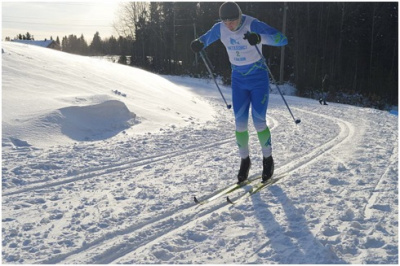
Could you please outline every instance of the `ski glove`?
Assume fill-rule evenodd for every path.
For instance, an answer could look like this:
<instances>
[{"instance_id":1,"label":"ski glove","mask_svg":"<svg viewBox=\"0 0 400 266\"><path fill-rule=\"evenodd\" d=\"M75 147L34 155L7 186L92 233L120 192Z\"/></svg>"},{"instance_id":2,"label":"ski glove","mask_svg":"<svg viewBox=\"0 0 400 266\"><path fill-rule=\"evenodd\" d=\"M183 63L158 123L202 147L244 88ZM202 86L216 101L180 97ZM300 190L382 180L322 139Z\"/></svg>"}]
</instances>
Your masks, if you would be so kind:
<instances>
[{"instance_id":1,"label":"ski glove","mask_svg":"<svg viewBox=\"0 0 400 266\"><path fill-rule=\"evenodd\" d=\"M195 39L197 40L193 40L191 43L191 48L193 52L197 53L201 51L204 47L203 41L202 43L199 39Z\"/></svg>"},{"instance_id":2,"label":"ski glove","mask_svg":"<svg viewBox=\"0 0 400 266\"><path fill-rule=\"evenodd\" d=\"M244 38L242 39L247 39L250 45L255 45L260 43L261 41L261 36L258 34L254 32L246 32L248 33L244 34Z\"/></svg>"}]
</instances>

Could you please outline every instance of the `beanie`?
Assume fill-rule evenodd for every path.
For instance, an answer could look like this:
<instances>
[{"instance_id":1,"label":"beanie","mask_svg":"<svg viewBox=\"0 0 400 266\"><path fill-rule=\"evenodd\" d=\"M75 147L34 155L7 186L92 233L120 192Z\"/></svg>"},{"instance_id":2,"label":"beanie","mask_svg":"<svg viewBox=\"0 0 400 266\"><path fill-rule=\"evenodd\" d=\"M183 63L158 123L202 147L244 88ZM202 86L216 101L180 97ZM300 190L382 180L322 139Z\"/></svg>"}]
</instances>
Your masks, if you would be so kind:
<instances>
[{"instance_id":1,"label":"beanie","mask_svg":"<svg viewBox=\"0 0 400 266\"><path fill-rule=\"evenodd\" d=\"M219 15L221 20L233 20L240 19L242 14L242 12L239 6L234 2L224 2L220 7L219 11Z\"/></svg>"}]
</instances>

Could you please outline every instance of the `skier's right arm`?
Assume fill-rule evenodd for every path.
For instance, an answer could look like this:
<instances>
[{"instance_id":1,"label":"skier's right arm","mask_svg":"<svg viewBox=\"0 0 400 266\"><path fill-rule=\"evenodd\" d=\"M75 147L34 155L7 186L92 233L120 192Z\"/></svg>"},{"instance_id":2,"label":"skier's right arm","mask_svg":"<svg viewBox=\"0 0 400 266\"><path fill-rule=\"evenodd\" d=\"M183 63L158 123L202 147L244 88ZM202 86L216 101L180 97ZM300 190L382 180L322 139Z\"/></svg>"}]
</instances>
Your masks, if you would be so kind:
<instances>
[{"instance_id":1,"label":"skier's right arm","mask_svg":"<svg viewBox=\"0 0 400 266\"><path fill-rule=\"evenodd\" d=\"M220 29L221 23L217 23L207 32L203 35L198 38L191 43L191 47L193 51L198 52L212 44L214 42L221 38Z\"/></svg>"}]
</instances>

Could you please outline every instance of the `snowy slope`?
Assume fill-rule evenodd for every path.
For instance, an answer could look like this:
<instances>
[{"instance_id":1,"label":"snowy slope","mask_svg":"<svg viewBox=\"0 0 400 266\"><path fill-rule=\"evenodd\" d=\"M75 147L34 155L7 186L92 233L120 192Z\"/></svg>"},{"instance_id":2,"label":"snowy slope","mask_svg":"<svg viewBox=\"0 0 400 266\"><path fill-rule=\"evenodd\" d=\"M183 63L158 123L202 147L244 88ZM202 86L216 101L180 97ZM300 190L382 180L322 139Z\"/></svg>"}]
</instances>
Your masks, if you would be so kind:
<instances>
[{"instance_id":1,"label":"snowy slope","mask_svg":"<svg viewBox=\"0 0 400 266\"><path fill-rule=\"evenodd\" d=\"M128 68L124 66L115 64L110 67L110 63L96 59L86 57L70 55L49 49L44 49L36 46L4 42L3 46L6 51L3 55L3 93L11 96L3 99L3 126L5 137L14 137L41 146L48 146L57 143L62 144L69 140L94 140L105 139L135 125L128 133L138 133L159 131L161 127L186 125L195 122L203 122L212 118L213 112L209 105L194 95L165 79L161 77L139 69ZM43 130L44 125L48 130Z\"/></svg>"},{"instance_id":2,"label":"snowy slope","mask_svg":"<svg viewBox=\"0 0 400 266\"><path fill-rule=\"evenodd\" d=\"M301 124L295 125L279 95L271 95L268 120L272 132L276 174L289 173L286 178L256 195L233 206L227 204L224 197L201 207L193 203L193 195L201 198L235 181L239 161L236 148L232 113L225 108L211 82L189 78L163 77L140 70L97 60L19 44L3 43L2 66L3 114L2 187L2 263L208 263L398 263L398 122L396 117L386 112L337 104L322 106L316 101L288 96L287 100ZM252 177L261 172L261 154L254 129L251 125ZM229 88L223 87L224 94L229 95ZM239 189L232 198L245 191Z\"/></svg>"}]
</instances>

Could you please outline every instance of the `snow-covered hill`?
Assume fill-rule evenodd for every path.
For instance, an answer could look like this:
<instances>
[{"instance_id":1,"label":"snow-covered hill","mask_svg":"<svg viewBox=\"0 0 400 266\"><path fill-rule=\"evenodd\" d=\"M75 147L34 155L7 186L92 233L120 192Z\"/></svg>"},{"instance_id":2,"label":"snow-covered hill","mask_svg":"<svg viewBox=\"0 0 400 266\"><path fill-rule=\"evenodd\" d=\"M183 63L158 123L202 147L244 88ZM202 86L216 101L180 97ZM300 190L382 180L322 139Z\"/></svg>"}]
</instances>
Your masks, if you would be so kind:
<instances>
[{"instance_id":1,"label":"snow-covered hill","mask_svg":"<svg viewBox=\"0 0 400 266\"><path fill-rule=\"evenodd\" d=\"M337 104L322 106L316 101L288 96L287 100L297 118L301 118L301 124L295 125L279 95L271 95L268 120L272 132L276 175L288 172L287 178L232 207L223 197L205 205L196 206L192 196L203 198L214 191L236 181L239 160L235 143L232 111L225 108L212 82L196 79L154 75L148 72L91 58L71 55L43 48L13 43L2 43L2 119L2 262L10 263L217 263L398 263L398 117L382 111ZM261 173L261 155L256 135L251 125L250 132L252 166L251 177ZM244 187L230 196L234 199L250 187ZM228 97L230 89L223 86L223 91Z\"/></svg>"},{"instance_id":2,"label":"snow-covered hill","mask_svg":"<svg viewBox=\"0 0 400 266\"><path fill-rule=\"evenodd\" d=\"M16 138L26 141L31 145L50 146L58 143L63 144L69 140L77 141L106 139L123 131L128 134L133 133L143 133L159 131L162 127L179 126L195 123L203 123L213 117L213 111L210 106L198 97L164 78L139 69L135 69L87 57L76 56L34 46L4 42L3 46L5 50L3 57L3 113L3 122L4 138Z\"/></svg>"}]
</instances>

